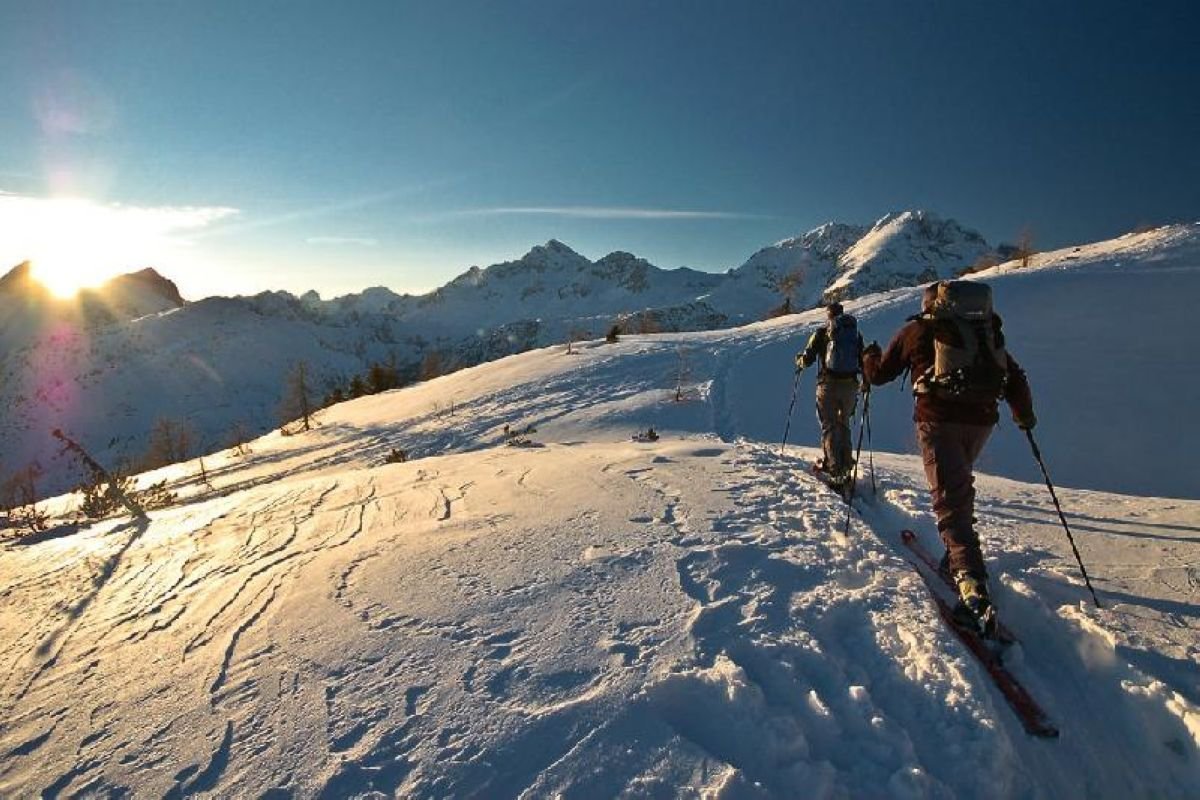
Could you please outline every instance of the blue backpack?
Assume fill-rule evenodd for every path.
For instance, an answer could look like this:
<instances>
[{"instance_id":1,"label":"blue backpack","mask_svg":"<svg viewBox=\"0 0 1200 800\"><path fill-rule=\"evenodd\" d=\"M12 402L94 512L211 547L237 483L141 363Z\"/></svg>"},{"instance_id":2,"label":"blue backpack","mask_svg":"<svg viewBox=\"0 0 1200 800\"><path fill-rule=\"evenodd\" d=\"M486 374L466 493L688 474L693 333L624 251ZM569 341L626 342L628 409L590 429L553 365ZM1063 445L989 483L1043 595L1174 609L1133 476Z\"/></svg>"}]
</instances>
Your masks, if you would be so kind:
<instances>
[{"instance_id":1,"label":"blue backpack","mask_svg":"<svg viewBox=\"0 0 1200 800\"><path fill-rule=\"evenodd\" d=\"M855 377L860 371L860 345L861 339L858 331L856 318L848 314L841 314L828 323L824 366L826 371L837 377Z\"/></svg>"}]
</instances>

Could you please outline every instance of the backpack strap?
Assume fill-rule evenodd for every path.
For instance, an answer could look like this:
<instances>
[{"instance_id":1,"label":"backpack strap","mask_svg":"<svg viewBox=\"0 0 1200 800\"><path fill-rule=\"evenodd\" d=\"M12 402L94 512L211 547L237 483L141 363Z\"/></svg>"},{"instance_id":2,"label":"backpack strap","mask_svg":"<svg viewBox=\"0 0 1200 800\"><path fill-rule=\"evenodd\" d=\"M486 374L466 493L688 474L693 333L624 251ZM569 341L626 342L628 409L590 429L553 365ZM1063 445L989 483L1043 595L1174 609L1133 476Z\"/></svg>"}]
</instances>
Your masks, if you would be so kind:
<instances>
[{"instance_id":1,"label":"backpack strap","mask_svg":"<svg viewBox=\"0 0 1200 800\"><path fill-rule=\"evenodd\" d=\"M911 363L904 373L911 377L912 392L915 397L930 392L929 380L933 377L935 366L933 353L934 343L934 325L935 317L930 313L922 313L911 316L908 320L920 323L921 336L917 347L922 351L928 351L929 357L929 365L920 375L912 373Z\"/></svg>"}]
</instances>

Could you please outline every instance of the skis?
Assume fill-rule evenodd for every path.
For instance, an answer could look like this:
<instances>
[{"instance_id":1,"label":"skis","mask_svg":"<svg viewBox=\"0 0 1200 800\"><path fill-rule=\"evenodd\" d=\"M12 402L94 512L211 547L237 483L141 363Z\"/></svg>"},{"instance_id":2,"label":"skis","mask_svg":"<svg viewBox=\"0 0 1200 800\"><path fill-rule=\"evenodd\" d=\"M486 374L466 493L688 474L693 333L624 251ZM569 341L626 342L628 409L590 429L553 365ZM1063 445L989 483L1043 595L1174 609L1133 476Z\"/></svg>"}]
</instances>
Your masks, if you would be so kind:
<instances>
[{"instance_id":1,"label":"skis","mask_svg":"<svg viewBox=\"0 0 1200 800\"><path fill-rule=\"evenodd\" d=\"M957 589L947 575L941 571L939 563L920 542L913 531L905 529L901 532L902 540L927 569L936 576L949 591L951 605L957 601ZM1003 645L1010 645L1018 641L1014 634L1001 621L997 620L993 641Z\"/></svg>"},{"instance_id":2,"label":"skis","mask_svg":"<svg viewBox=\"0 0 1200 800\"><path fill-rule=\"evenodd\" d=\"M983 666L1028 733L1037 737L1056 738L1060 733L1039 705L1004 664L1001 653L994 650L975 629L962 626L955 618L951 598L956 596L950 582L939 572L937 562L921 544L912 530L901 531L901 539L917 559L916 566L943 618L949 627ZM996 631L998 641L1016 642L1009 630L998 622Z\"/></svg>"}]
</instances>

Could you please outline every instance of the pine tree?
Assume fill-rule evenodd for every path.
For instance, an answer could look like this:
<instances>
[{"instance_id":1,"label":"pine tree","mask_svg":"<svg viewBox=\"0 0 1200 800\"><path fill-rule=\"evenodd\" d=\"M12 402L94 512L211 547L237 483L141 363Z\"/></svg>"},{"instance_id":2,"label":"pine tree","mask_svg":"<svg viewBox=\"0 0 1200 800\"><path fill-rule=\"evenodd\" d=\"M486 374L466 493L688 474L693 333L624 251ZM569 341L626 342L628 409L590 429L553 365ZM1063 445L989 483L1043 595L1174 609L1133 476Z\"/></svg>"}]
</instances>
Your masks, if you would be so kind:
<instances>
[{"instance_id":1,"label":"pine tree","mask_svg":"<svg viewBox=\"0 0 1200 800\"><path fill-rule=\"evenodd\" d=\"M371 365L367 377L367 384L371 394L378 393L395 388L399 385L398 370L393 366L376 362Z\"/></svg>"},{"instance_id":2,"label":"pine tree","mask_svg":"<svg viewBox=\"0 0 1200 800\"><path fill-rule=\"evenodd\" d=\"M118 505L124 507L136 517L145 517L145 505L134 495L132 480L119 474L112 474L78 443L66 435L60 429L55 429L51 434L64 444L64 452L70 452L84 469L86 477L80 488L84 495L84 513L94 512L101 516L112 512ZM174 496L164 491L164 505ZM161 482L155 487L160 490L165 486L165 482Z\"/></svg>"},{"instance_id":3,"label":"pine tree","mask_svg":"<svg viewBox=\"0 0 1200 800\"><path fill-rule=\"evenodd\" d=\"M157 468L186 460L190 454L193 436L189 425L164 417L158 417L151 430L146 451L139 465L143 471Z\"/></svg>"},{"instance_id":4,"label":"pine tree","mask_svg":"<svg viewBox=\"0 0 1200 800\"><path fill-rule=\"evenodd\" d=\"M299 361L295 365L286 380L283 397L280 408L281 431L286 432L286 427L290 422L299 421L300 430L306 432L311 430L311 417L314 410L307 362Z\"/></svg>"},{"instance_id":5,"label":"pine tree","mask_svg":"<svg viewBox=\"0 0 1200 800\"><path fill-rule=\"evenodd\" d=\"M1019 265L1021 269L1027 268L1031 265L1033 256L1037 253L1034 244L1034 237L1031 228L1027 227L1022 230L1016 246L1016 257L1020 263Z\"/></svg>"},{"instance_id":6,"label":"pine tree","mask_svg":"<svg viewBox=\"0 0 1200 800\"><path fill-rule=\"evenodd\" d=\"M432 350L426 354L422 360L419 370L419 376L420 380L429 380L437 377L445 373L445 369L442 356L440 352L436 350Z\"/></svg>"},{"instance_id":7,"label":"pine tree","mask_svg":"<svg viewBox=\"0 0 1200 800\"><path fill-rule=\"evenodd\" d=\"M327 407L343 402L347 399L345 391L340 386L336 386L329 391L323 399L322 406Z\"/></svg>"},{"instance_id":8,"label":"pine tree","mask_svg":"<svg viewBox=\"0 0 1200 800\"><path fill-rule=\"evenodd\" d=\"M794 292L804 283L806 276L804 267L800 266L777 278L776 287L783 297L783 303L777 310L776 316L784 315L793 313Z\"/></svg>"}]
</instances>

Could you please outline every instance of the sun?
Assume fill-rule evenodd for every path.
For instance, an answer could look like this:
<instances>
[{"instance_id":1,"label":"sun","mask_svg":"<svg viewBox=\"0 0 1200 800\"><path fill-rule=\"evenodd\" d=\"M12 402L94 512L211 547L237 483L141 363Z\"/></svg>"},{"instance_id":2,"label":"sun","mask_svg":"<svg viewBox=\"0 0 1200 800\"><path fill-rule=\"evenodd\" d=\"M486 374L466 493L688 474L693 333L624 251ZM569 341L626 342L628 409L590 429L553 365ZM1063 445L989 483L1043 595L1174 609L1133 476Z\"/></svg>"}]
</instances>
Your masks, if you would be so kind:
<instances>
[{"instance_id":1,"label":"sun","mask_svg":"<svg viewBox=\"0 0 1200 800\"><path fill-rule=\"evenodd\" d=\"M238 213L237 209L220 206L141 206L68 197L32 197L0 191L0 264L30 262L33 276L58 297L71 298L84 288L98 286L114 276L151 267L187 274L203 273L206 268L204 256L189 235Z\"/></svg>"},{"instance_id":2,"label":"sun","mask_svg":"<svg viewBox=\"0 0 1200 800\"><path fill-rule=\"evenodd\" d=\"M115 213L113 208L85 200L69 199L44 200L41 212L25 232L31 255L30 260L34 277L59 298L71 298L81 290L99 285L113 276L151 262L161 251L161 236L152 224L146 224L139 215Z\"/></svg>"},{"instance_id":3,"label":"sun","mask_svg":"<svg viewBox=\"0 0 1200 800\"><path fill-rule=\"evenodd\" d=\"M77 295L81 290L99 285L109 276L97 277L95 273L84 268L83 264L76 258L56 255L48 258L44 256L31 260L32 276L54 295L63 299L68 299Z\"/></svg>"}]
</instances>

